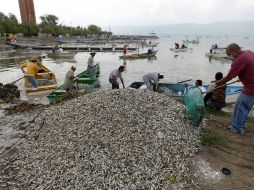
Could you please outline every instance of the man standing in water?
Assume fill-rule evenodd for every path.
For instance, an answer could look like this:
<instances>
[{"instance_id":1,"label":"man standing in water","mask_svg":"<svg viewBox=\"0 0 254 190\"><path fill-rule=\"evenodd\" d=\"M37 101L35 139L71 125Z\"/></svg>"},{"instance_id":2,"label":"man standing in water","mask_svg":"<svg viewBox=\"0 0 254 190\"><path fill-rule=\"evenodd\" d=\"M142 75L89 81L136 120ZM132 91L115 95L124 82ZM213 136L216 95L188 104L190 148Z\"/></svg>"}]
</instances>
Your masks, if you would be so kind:
<instances>
[{"instance_id":1,"label":"man standing in water","mask_svg":"<svg viewBox=\"0 0 254 190\"><path fill-rule=\"evenodd\" d=\"M123 72L125 68L124 66L120 66L118 69L114 70L110 73L109 80L109 81L112 85L112 89L119 89L119 82L117 80L119 77L123 86L124 89L125 87L122 76L122 72Z\"/></svg>"},{"instance_id":2,"label":"man standing in water","mask_svg":"<svg viewBox=\"0 0 254 190\"><path fill-rule=\"evenodd\" d=\"M123 49L123 55L126 56L127 52L127 45L125 45Z\"/></svg>"},{"instance_id":3,"label":"man standing in water","mask_svg":"<svg viewBox=\"0 0 254 190\"><path fill-rule=\"evenodd\" d=\"M219 86L224 84L232 79L237 76L238 76L240 81L242 82L244 86L242 91L239 96L235 105L231 126L224 128L231 132L243 134L245 130L247 118L254 104L254 52L250 51L242 51L238 44L233 43L229 45L228 44L227 51L228 56L232 55L234 58L234 60L231 65L231 68L226 77L216 82L215 84Z\"/></svg>"},{"instance_id":4,"label":"man standing in water","mask_svg":"<svg viewBox=\"0 0 254 190\"><path fill-rule=\"evenodd\" d=\"M88 63L87 68L89 75L90 78L94 78L95 76L95 70L94 66L95 68L94 61L94 57L96 53L95 52L91 52L90 55L91 55L88 60L87 65Z\"/></svg>"}]
</instances>

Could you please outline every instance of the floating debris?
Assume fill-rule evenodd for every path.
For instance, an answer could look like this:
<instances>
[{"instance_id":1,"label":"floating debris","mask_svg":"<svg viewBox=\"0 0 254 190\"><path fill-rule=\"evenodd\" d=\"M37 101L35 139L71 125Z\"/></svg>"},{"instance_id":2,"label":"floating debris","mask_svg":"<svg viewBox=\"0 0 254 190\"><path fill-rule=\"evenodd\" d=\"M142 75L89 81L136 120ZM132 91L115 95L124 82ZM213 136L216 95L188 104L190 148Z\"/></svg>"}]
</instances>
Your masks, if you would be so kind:
<instances>
[{"instance_id":1,"label":"floating debris","mask_svg":"<svg viewBox=\"0 0 254 190\"><path fill-rule=\"evenodd\" d=\"M10 182L12 187L18 189L170 189L174 186L182 186L188 189L193 188L190 168L191 160L199 148L199 129L192 126L187 117L187 111L183 105L164 95L152 92L143 92L136 90L112 90L106 91L100 90L47 108L25 129L26 139L19 154L19 159L13 162L14 172L9 171L5 177L1 177L7 187Z\"/></svg>"}]
</instances>

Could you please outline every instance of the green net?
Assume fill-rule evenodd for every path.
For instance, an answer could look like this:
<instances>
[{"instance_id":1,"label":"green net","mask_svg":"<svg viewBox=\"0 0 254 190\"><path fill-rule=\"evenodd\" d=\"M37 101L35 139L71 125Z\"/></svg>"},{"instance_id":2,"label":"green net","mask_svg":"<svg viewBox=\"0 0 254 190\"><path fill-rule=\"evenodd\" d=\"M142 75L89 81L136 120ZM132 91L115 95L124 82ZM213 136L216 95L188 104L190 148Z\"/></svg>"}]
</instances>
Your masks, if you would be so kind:
<instances>
[{"instance_id":1,"label":"green net","mask_svg":"<svg viewBox=\"0 0 254 190\"><path fill-rule=\"evenodd\" d=\"M192 123L194 126L198 126L202 120L205 114L205 107L202 94L200 89L199 88L191 87L186 92L184 98L184 102L187 108L189 117L191 118Z\"/></svg>"}]
</instances>

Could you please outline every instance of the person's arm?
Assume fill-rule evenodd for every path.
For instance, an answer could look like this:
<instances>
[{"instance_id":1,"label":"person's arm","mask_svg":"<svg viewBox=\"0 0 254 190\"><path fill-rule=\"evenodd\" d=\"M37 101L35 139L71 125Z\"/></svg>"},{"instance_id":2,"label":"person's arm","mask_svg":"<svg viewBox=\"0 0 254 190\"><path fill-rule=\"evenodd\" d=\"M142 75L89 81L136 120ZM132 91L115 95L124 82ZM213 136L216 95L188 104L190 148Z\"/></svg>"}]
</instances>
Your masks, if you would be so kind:
<instances>
[{"instance_id":1,"label":"person's arm","mask_svg":"<svg viewBox=\"0 0 254 190\"><path fill-rule=\"evenodd\" d=\"M70 79L73 80L75 79L74 72L71 72L69 76Z\"/></svg>"},{"instance_id":2,"label":"person's arm","mask_svg":"<svg viewBox=\"0 0 254 190\"><path fill-rule=\"evenodd\" d=\"M94 67L94 59L92 59L91 62L91 66Z\"/></svg>"},{"instance_id":3,"label":"person's arm","mask_svg":"<svg viewBox=\"0 0 254 190\"><path fill-rule=\"evenodd\" d=\"M75 79L74 74L75 73L73 73L69 71L68 71L66 75L67 79L72 80L74 80Z\"/></svg>"},{"instance_id":4,"label":"person's arm","mask_svg":"<svg viewBox=\"0 0 254 190\"><path fill-rule=\"evenodd\" d=\"M89 58L87 63L90 68L91 66L91 58Z\"/></svg>"},{"instance_id":5,"label":"person's arm","mask_svg":"<svg viewBox=\"0 0 254 190\"><path fill-rule=\"evenodd\" d=\"M216 84L215 83L211 83L208 87L207 92L208 93L212 92L216 87Z\"/></svg>"},{"instance_id":6,"label":"person's arm","mask_svg":"<svg viewBox=\"0 0 254 190\"><path fill-rule=\"evenodd\" d=\"M121 72L120 74L120 79L123 86L124 89L125 87L124 83Z\"/></svg>"},{"instance_id":7,"label":"person's arm","mask_svg":"<svg viewBox=\"0 0 254 190\"><path fill-rule=\"evenodd\" d=\"M27 65L26 63L22 65L21 64L21 69L24 74L26 74L25 70L23 69L28 66Z\"/></svg>"},{"instance_id":8,"label":"person's arm","mask_svg":"<svg viewBox=\"0 0 254 190\"><path fill-rule=\"evenodd\" d=\"M214 83L218 86L220 86L226 83L231 80L239 74L245 66L244 62L240 59L240 57L234 61L231 66L231 68L227 75L227 76L216 82Z\"/></svg>"},{"instance_id":9,"label":"person's arm","mask_svg":"<svg viewBox=\"0 0 254 190\"><path fill-rule=\"evenodd\" d=\"M224 84L225 84L233 78L225 77L220 80L216 82L215 83L216 86L220 86Z\"/></svg>"},{"instance_id":10,"label":"person's arm","mask_svg":"<svg viewBox=\"0 0 254 190\"><path fill-rule=\"evenodd\" d=\"M112 80L117 82L118 84L117 79L116 75L112 75Z\"/></svg>"},{"instance_id":11,"label":"person's arm","mask_svg":"<svg viewBox=\"0 0 254 190\"><path fill-rule=\"evenodd\" d=\"M122 78L121 77L121 82L123 86L124 89L125 87L124 82Z\"/></svg>"}]
</instances>

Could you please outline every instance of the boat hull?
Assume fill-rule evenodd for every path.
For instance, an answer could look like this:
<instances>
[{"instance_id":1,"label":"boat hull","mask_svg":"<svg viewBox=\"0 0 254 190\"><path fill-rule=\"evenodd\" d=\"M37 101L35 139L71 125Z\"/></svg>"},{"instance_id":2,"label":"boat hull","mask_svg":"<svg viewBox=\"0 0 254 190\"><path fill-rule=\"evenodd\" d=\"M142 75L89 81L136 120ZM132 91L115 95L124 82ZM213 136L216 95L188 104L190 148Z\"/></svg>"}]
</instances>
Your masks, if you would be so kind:
<instances>
[{"instance_id":1,"label":"boat hull","mask_svg":"<svg viewBox=\"0 0 254 190\"><path fill-rule=\"evenodd\" d=\"M229 60L229 56L228 58L227 54L221 53L207 53L204 55L210 58L216 59L220 59Z\"/></svg>"},{"instance_id":2,"label":"boat hull","mask_svg":"<svg viewBox=\"0 0 254 190\"><path fill-rule=\"evenodd\" d=\"M67 53L50 53L46 54L49 56L47 57L56 58L73 58L75 55L75 53L71 53L67 52L69 53L65 52Z\"/></svg>"},{"instance_id":3,"label":"boat hull","mask_svg":"<svg viewBox=\"0 0 254 190\"><path fill-rule=\"evenodd\" d=\"M94 88L99 87L99 81L100 69L98 64L95 65L95 69L96 77L94 78L90 78L89 75L88 71L86 70L82 72L76 76L77 80L77 86L78 90L74 92L76 92L81 95L86 93L93 89ZM73 92L66 92L66 90L64 90L64 85L62 85L48 95L47 97L48 97L50 103L56 103L60 101L66 96L71 93Z\"/></svg>"},{"instance_id":4,"label":"boat hull","mask_svg":"<svg viewBox=\"0 0 254 190\"><path fill-rule=\"evenodd\" d=\"M51 72L48 68L41 64L39 65L40 69L38 73L35 77L36 81L37 79L38 87L35 89L33 89L31 85L30 80L29 82L27 75L24 79L24 86L25 92L29 94L29 95L38 94L44 94L49 91L53 90L57 88L57 82L55 74Z\"/></svg>"},{"instance_id":5,"label":"boat hull","mask_svg":"<svg viewBox=\"0 0 254 190\"><path fill-rule=\"evenodd\" d=\"M158 51L158 50L150 54L146 53L140 54L134 54L123 56L119 56L120 59L143 59L148 58L155 57Z\"/></svg>"},{"instance_id":6,"label":"boat hull","mask_svg":"<svg viewBox=\"0 0 254 190\"><path fill-rule=\"evenodd\" d=\"M183 52L188 52L186 51L191 49L189 48L182 48L184 49L180 48L178 49L172 48L170 50L176 53Z\"/></svg>"},{"instance_id":7,"label":"boat hull","mask_svg":"<svg viewBox=\"0 0 254 190\"><path fill-rule=\"evenodd\" d=\"M159 82L158 87L163 87L168 89L172 91L173 92L167 93L165 93L165 95L169 96L179 101L183 101L184 96L183 95L185 92L185 85L181 83L180 84L176 83L160 83ZM240 92L241 92L242 86L227 86L226 91L226 100L225 100L227 104L233 104L235 103ZM141 89L144 84L143 82L134 82L128 87L130 88ZM209 85L205 85L203 86L207 89ZM192 87L194 85L189 85L189 87Z\"/></svg>"}]
</instances>

